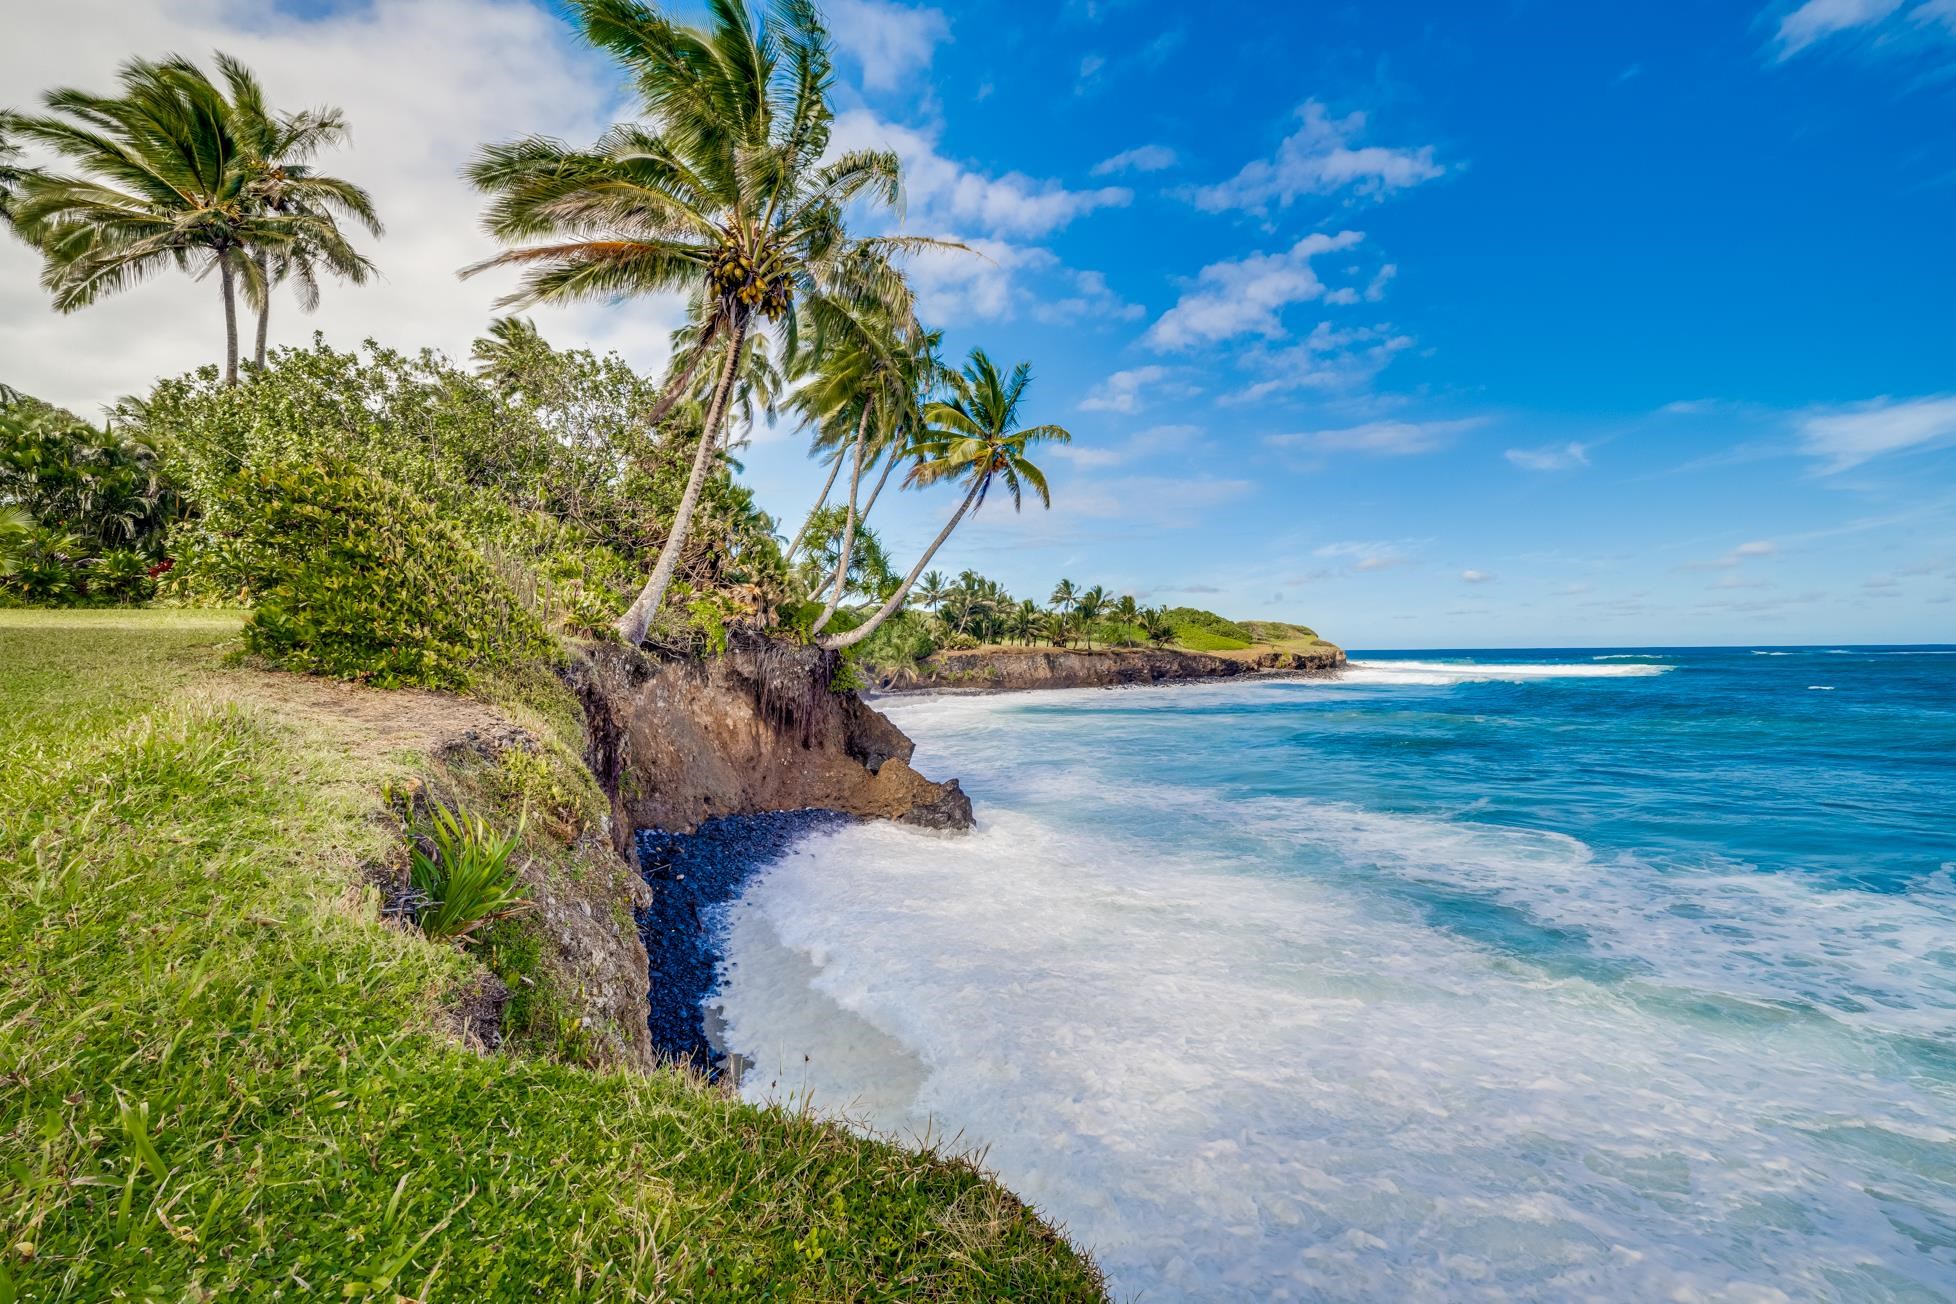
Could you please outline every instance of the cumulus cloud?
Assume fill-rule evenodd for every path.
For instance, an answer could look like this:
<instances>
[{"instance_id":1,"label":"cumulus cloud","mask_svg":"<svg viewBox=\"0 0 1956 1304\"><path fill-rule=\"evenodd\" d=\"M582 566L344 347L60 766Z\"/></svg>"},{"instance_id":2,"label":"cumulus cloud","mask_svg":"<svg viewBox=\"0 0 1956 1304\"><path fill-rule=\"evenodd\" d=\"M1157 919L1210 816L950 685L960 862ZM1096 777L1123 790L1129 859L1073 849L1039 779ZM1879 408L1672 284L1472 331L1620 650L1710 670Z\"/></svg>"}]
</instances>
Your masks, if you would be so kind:
<instances>
[{"instance_id":1,"label":"cumulus cloud","mask_svg":"<svg viewBox=\"0 0 1956 1304\"><path fill-rule=\"evenodd\" d=\"M1078 406L1084 411L1102 411L1126 414L1137 413L1154 395L1149 391L1161 392L1173 373L1169 367L1150 365L1115 372L1097 386ZM1173 394L1184 395L1191 392L1188 386L1178 383L1168 388Z\"/></svg>"},{"instance_id":2,"label":"cumulus cloud","mask_svg":"<svg viewBox=\"0 0 1956 1304\"><path fill-rule=\"evenodd\" d=\"M1468 584L1479 584L1490 582L1494 577L1489 573L1476 569L1465 569L1460 574L1461 581Z\"/></svg>"},{"instance_id":3,"label":"cumulus cloud","mask_svg":"<svg viewBox=\"0 0 1956 1304\"><path fill-rule=\"evenodd\" d=\"M327 284L319 312L302 316L290 295L276 300L271 333L274 345L305 342L318 329L336 346L349 348L365 336L404 346L431 345L463 357L514 278L493 275L461 283L456 269L494 253L496 245L478 229L482 201L458 174L480 144L535 132L589 141L616 115L622 90L606 61L580 45L568 27L527 0L378 0L303 18L287 7L243 6L228 0L165 0L136 6L119 0L66 0L60 5L10 6L0 47L0 83L15 106L30 107L43 89L64 85L109 92L117 65L135 52L158 56L177 50L207 61L215 48L236 55L261 74L277 107L335 104L345 110L354 134L349 145L322 160L324 167L368 187L389 230L382 240L362 240L381 276L365 288ZM39 261L18 241L0 240L0 366L9 382L84 412L175 373L218 360L223 331L215 283L164 276L66 318L54 315L37 283ZM642 368L660 365L683 305L649 300L533 313L552 340L618 348Z\"/></svg>"},{"instance_id":4,"label":"cumulus cloud","mask_svg":"<svg viewBox=\"0 0 1956 1304\"><path fill-rule=\"evenodd\" d=\"M1322 297L1327 289L1311 265L1311 260L1325 253L1351 248L1363 240L1363 233L1346 230L1333 235L1312 232L1286 251L1212 263L1202 269L1195 281L1146 333L1145 341L1157 349L1178 350L1249 334L1275 339L1285 335L1280 313L1289 305Z\"/></svg>"},{"instance_id":5,"label":"cumulus cloud","mask_svg":"<svg viewBox=\"0 0 1956 1304\"><path fill-rule=\"evenodd\" d=\"M1046 299L1035 303L1031 314L1038 320L1047 324L1066 325L1084 321L1092 322L1135 321L1146 315L1146 311L1141 305L1128 302L1112 289L1103 273L1093 270L1075 270L1064 273L1070 282L1070 290L1057 299Z\"/></svg>"},{"instance_id":6,"label":"cumulus cloud","mask_svg":"<svg viewBox=\"0 0 1956 1304\"><path fill-rule=\"evenodd\" d=\"M1510 448L1504 455L1509 462L1523 469L1544 472L1567 470L1589 465L1588 449L1590 445L1574 441L1563 444L1553 444L1531 449Z\"/></svg>"},{"instance_id":7,"label":"cumulus cloud","mask_svg":"<svg viewBox=\"0 0 1956 1304\"><path fill-rule=\"evenodd\" d=\"M992 177L941 155L933 132L884 121L869 110L858 108L839 113L832 133L833 149L884 148L894 150L902 159L909 226L918 231L968 231L995 238L1042 237L1099 208L1124 206L1132 201L1132 191L1118 186L1074 191L1056 181L1035 179L1014 171Z\"/></svg>"},{"instance_id":8,"label":"cumulus cloud","mask_svg":"<svg viewBox=\"0 0 1956 1304\"><path fill-rule=\"evenodd\" d=\"M1267 436L1264 443L1275 449L1315 454L1356 453L1377 456L1408 456L1435 451L1447 445L1458 435L1484 424L1486 418L1465 418L1440 421L1378 421L1341 429Z\"/></svg>"},{"instance_id":9,"label":"cumulus cloud","mask_svg":"<svg viewBox=\"0 0 1956 1304\"><path fill-rule=\"evenodd\" d=\"M1885 455L1916 449L1940 448L1956 441L1956 395L1900 400L1884 397L1846 407L1813 409L1795 420L1795 434L1802 451L1823 461L1822 474L1838 473Z\"/></svg>"},{"instance_id":10,"label":"cumulus cloud","mask_svg":"<svg viewBox=\"0 0 1956 1304\"><path fill-rule=\"evenodd\" d=\"M1118 153L1094 166L1092 176L1106 176L1124 172L1153 173L1173 167L1179 158L1172 148L1156 144L1147 144Z\"/></svg>"},{"instance_id":11,"label":"cumulus cloud","mask_svg":"<svg viewBox=\"0 0 1956 1304\"><path fill-rule=\"evenodd\" d=\"M930 67L936 46L950 37L949 22L941 11L931 8L916 8L884 0L828 0L822 8L837 47L859 63L863 87L873 91L888 91L906 85L913 77Z\"/></svg>"},{"instance_id":12,"label":"cumulus cloud","mask_svg":"<svg viewBox=\"0 0 1956 1304\"><path fill-rule=\"evenodd\" d=\"M1288 207L1299 197L1348 191L1363 196L1382 196L1442 176L1446 168L1435 161L1433 146L1406 149L1357 145L1366 127L1366 114L1358 112L1334 119L1324 104L1314 99L1298 108L1299 128L1282 141L1273 160L1253 160L1228 181L1195 189L1190 196L1198 207L1208 211L1245 210L1264 214L1271 206Z\"/></svg>"}]
</instances>

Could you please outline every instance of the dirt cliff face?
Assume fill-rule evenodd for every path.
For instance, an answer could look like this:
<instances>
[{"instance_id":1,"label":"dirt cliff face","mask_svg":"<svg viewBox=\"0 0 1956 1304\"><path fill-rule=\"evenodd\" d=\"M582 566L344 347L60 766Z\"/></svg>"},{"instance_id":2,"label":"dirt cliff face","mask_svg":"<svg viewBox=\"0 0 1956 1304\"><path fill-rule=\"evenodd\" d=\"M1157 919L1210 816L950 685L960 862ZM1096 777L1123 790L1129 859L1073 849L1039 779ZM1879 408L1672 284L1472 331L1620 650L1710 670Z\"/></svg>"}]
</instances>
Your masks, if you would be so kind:
<instances>
[{"instance_id":1,"label":"dirt cliff face","mask_svg":"<svg viewBox=\"0 0 1956 1304\"><path fill-rule=\"evenodd\" d=\"M688 833L713 816L816 808L940 829L968 829L972 821L970 802L955 781L933 782L911 769L912 741L853 692L835 693L836 656L816 648L793 646L734 629L725 655L708 659L668 658L611 646L595 647L571 675L587 716L587 760L613 805L613 841L628 856L634 832L642 827Z\"/></svg>"},{"instance_id":2,"label":"dirt cliff face","mask_svg":"<svg viewBox=\"0 0 1956 1304\"><path fill-rule=\"evenodd\" d=\"M1343 650L1328 644L1309 652L1274 651L1220 655L1156 649L1111 649L1091 651L1064 649L1018 649L940 652L927 660L923 676L884 686L893 689L995 691L1118 686L1232 678L1268 671L1328 673L1346 664Z\"/></svg>"}]
</instances>

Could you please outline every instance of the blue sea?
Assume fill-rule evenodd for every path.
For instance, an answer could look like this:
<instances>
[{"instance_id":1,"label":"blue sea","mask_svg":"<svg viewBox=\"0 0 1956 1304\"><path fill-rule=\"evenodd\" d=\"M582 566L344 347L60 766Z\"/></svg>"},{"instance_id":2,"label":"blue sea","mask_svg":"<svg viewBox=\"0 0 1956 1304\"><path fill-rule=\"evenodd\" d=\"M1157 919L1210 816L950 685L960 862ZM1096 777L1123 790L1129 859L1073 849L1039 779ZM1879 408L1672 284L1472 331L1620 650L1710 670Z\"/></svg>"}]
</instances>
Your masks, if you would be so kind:
<instances>
[{"instance_id":1,"label":"blue sea","mask_svg":"<svg viewBox=\"0 0 1956 1304\"><path fill-rule=\"evenodd\" d=\"M917 768L965 780L980 826L962 837L866 823L811 837L758 876L728 912L721 1004L727 1042L754 1063L741 1089L752 1098L808 1102L869 1128L982 1152L1004 1181L1096 1254L1120 1300L1956 1300L1956 648L1760 648L1370 653L1337 679L879 702L918 743Z\"/></svg>"}]
</instances>

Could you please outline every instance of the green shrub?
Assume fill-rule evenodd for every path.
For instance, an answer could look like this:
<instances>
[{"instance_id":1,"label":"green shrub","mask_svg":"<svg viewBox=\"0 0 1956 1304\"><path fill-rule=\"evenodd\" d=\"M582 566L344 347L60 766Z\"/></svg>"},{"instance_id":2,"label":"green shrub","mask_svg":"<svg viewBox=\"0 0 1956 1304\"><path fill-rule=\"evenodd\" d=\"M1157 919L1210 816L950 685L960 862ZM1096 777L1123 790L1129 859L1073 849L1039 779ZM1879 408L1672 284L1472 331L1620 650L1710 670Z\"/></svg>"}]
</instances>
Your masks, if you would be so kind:
<instances>
[{"instance_id":1,"label":"green shrub","mask_svg":"<svg viewBox=\"0 0 1956 1304\"><path fill-rule=\"evenodd\" d=\"M202 560L213 572L234 574L256 609L243 634L247 650L286 668L366 681L382 686L468 687L478 675L554 656L553 640L468 540L426 504L345 461L270 464L226 481L206 525L211 555Z\"/></svg>"},{"instance_id":2,"label":"green shrub","mask_svg":"<svg viewBox=\"0 0 1956 1304\"><path fill-rule=\"evenodd\" d=\"M0 605L65 606L126 605L148 601L155 593L154 576L167 568L166 535L182 504L159 470L152 450L144 443L90 425L66 411L19 394L0 402Z\"/></svg>"},{"instance_id":3,"label":"green shrub","mask_svg":"<svg viewBox=\"0 0 1956 1304\"><path fill-rule=\"evenodd\" d=\"M888 675L917 667L940 647L938 632L933 629L934 621L922 613L905 609L890 618L865 640L849 649L852 658L876 675Z\"/></svg>"},{"instance_id":4,"label":"green shrub","mask_svg":"<svg viewBox=\"0 0 1956 1304\"><path fill-rule=\"evenodd\" d=\"M420 900L415 912L416 923L427 937L438 940L465 938L477 928L519 911L525 896L512 861L522 836L522 827L507 835L497 835L481 815L429 798L429 814L410 846L410 881Z\"/></svg>"},{"instance_id":5,"label":"green shrub","mask_svg":"<svg viewBox=\"0 0 1956 1304\"><path fill-rule=\"evenodd\" d=\"M1188 649L1206 651L1235 650L1246 648L1256 641L1250 631L1243 626L1209 611L1186 607L1175 607L1161 613L1174 631L1175 641Z\"/></svg>"}]
</instances>

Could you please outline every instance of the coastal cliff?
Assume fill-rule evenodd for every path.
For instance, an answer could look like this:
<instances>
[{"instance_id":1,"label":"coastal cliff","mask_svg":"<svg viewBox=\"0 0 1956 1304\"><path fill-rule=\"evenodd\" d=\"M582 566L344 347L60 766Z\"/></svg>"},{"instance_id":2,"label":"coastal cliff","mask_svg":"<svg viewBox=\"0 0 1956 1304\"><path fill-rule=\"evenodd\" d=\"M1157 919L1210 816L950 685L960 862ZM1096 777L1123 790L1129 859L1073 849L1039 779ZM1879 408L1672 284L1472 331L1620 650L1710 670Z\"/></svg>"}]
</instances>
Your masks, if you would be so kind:
<instances>
[{"instance_id":1,"label":"coastal cliff","mask_svg":"<svg viewBox=\"0 0 1956 1304\"><path fill-rule=\"evenodd\" d=\"M885 691L946 691L999 692L1065 688L1106 687L1235 678L1269 672L1329 673L1346 665L1346 653L1328 642L1308 650L1258 650L1221 654L1155 649L1117 649L1003 648L938 652L922 663L921 673L887 677L879 686Z\"/></svg>"},{"instance_id":2,"label":"coastal cliff","mask_svg":"<svg viewBox=\"0 0 1956 1304\"><path fill-rule=\"evenodd\" d=\"M612 805L612 838L621 854L632 855L632 837L640 828L689 833L713 817L815 808L937 829L967 829L972 823L971 804L954 779L935 783L910 768L913 742L855 694L831 689L840 663L834 653L776 642L736 627L724 655L701 660L641 653L609 645L594 646L568 674L585 710L587 763Z\"/></svg>"}]
</instances>

